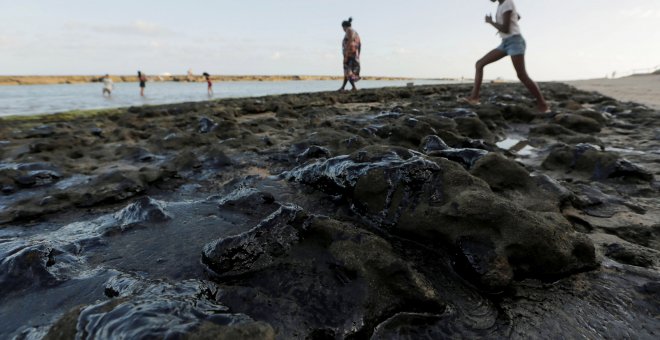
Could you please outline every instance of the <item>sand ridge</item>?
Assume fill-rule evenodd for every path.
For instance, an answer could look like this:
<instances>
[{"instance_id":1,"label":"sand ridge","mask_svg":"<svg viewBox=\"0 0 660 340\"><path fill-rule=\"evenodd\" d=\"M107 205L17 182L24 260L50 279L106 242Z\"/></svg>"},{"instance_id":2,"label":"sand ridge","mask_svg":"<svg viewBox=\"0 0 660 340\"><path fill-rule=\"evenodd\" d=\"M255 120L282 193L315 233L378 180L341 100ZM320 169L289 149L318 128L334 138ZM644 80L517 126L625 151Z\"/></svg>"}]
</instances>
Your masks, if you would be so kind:
<instances>
[{"instance_id":1,"label":"sand ridge","mask_svg":"<svg viewBox=\"0 0 660 340\"><path fill-rule=\"evenodd\" d=\"M656 110L660 110L660 74L652 74L648 75L637 75L615 79L598 79L571 81L565 82L583 91L595 91L612 97L622 101L631 101L640 103L648 106Z\"/></svg>"}]
</instances>

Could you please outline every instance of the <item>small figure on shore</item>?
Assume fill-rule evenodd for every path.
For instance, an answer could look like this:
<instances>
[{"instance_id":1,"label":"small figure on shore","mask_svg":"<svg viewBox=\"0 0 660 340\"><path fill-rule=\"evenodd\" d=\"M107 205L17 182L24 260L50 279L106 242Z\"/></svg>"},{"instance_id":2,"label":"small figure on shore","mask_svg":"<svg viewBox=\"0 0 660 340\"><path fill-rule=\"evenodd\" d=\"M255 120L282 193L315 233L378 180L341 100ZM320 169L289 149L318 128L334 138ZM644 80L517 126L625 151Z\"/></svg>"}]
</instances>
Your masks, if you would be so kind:
<instances>
[{"instance_id":1,"label":"small figure on shore","mask_svg":"<svg viewBox=\"0 0 660 340\"><path fill-rule=\"evenodd\" d=\"M144 97L144 90L146 86L146 83L147 79L145 74L140 71L138 71L138 77L140 89L140 96Z\"/></svg>"},{"instance_id":2,"label":"small figure on shore","mask_svg":"<svg viewBox=\"0 0 660 340\"><path fill-rule=\"evenodd\" d=\"M342 27L345 33L345 34L342 44L344 77L343 83L339 91L344 91L347 83L350 82L353 91L357 90L355 83L360 80L360 65L361 43L359 35L352 27L352 17L347 20L342 22Z\"/></svg>"},{"instance_id":3,"label":"small figure on shore","mask_svg":"<svg viewBox=\"0 0 660 340\"><path fill-rule=\"evenodd\" d=\"M187 76L186 78L188 82L192 82L194 79L194 75L192 69L189 69L187 72Z\"/></svg>"},{"instance_id":4,"label":"small figure on shore","mask_svg":"<svg viewBox=\"0 0 660 340\"><path fill-rule=\"evenodd\" d=\"M486 66L499 60L509 55L510 56L519 79L527 88L531 94L535 97L538 111L544 113L549 111L549 107L540 91L538 85L528 76L525 65L525 57L526 43L522 35L518 22L520 18L513 0L489 0L492 2L499 2L495 22L490 14L485 17L485 22L491 25L497 29L502 39L501 45L488 53L476 62L476 73L472 92L469 97L461 98L462 101L472 105L479 105L480 91L483 79L483 71Z\"/></svg>"},{"instance_id":5,"label":"small figure on shore","mask_svg":"<svg viewBox=\"0 0 660 340\"><path fill-rule=\"evenodd\" d=\"M207 92L209 96L211 96L213 95L213 91L212 86L213 86L212 82L210 78L210 74L206 72L204 72L203 75L205 78L207 82Z\"/></svg>"},{"instance_id":6,"label":"small figure on shore","mask_svg":"<svg viewBox=\"0 0 660 340\"><path fill-rule=\"evenodd\" d=\"M102 80L103 84L103 91L102 89L103 96L107 96L110 97L114 86L113 83L112 79L110 78L109 74L106 74L103 78Z\"/></svg>"}]
</instances>

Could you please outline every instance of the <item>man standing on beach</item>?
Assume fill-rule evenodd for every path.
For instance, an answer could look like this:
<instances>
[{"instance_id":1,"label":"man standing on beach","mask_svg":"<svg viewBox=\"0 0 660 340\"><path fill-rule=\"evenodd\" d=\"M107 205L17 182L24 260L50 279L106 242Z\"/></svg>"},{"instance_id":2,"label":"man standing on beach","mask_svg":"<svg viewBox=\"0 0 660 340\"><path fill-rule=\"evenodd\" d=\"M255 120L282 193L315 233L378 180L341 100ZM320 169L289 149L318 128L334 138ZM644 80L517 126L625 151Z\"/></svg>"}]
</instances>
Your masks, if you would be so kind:
<instances>
[{"instance_id":1,"label":"man standing on beach","mask_svg":"<svg viewBox=\"0 0 660 340\"><path fill-rule=\"evenodd\" d=\"M110 97L113 89L113 82L109 75L110 74L106 74L103 79L103 95L106 96Z\"/></svg>"},{"instance_id":2,"label":"man standing on beach","mask_svg":"<svg viewBox=\"0 0 660 340\"><path fill-rule=\"evenodd\" d=\"M495 49L489 52L476 63L476 73L472 92L469 97L461 98L461 101L473 105L479 105L480 89L483 79L483 71L486 66L510 55L519 80L523 83L534 97L535 97L538 111L544 113L549 111L549 107L540 91L539 86L527 75L525 64L525 58L526 42L522 36L518 22L520 18L513 0L489 0L493 2L499 1L496 17L494 22L491 15L485 16L485 21L497 29L502 39L502 43Z\"/></svg>"}]
</instances>

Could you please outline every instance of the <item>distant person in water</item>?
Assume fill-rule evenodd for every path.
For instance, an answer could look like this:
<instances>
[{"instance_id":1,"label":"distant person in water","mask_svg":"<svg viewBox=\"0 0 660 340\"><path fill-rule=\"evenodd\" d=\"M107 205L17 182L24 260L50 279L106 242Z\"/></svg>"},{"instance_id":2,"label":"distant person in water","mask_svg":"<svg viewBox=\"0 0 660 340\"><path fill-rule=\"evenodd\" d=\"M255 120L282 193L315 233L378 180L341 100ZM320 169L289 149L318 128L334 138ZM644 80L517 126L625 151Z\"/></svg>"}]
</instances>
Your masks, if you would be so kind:
<instances>
[{"instance_id":1,"label":"distant person in water","mask_svg":"<svg viewBox=\"0 0 660 340\"><path fill-rule=\"evenodd\" d=\"M345 33L345 34L342 44L344 77L343 83L339 91L344 91L348 82L350 82L353 91L357 90L355 83L360 80L360 67L361 41L359 35L352 27L352 17L347 20L342 22L342 27Z\"/></svg>"},{"instance_id":2,"label":"distant person in water","mask_svg":"<svg viewBox=\"0 0 660 340\"><path fill-rule=\"evenodd\" d=\"M109 97L110 97L113 89L113 82L108 73L103 78L102 80L103 84L103 88L102 92L105 97L106 95Z\"/></svg>"},{"instance_id":3,"label":"distant person in water","mask_svg":"<svg viewBox=\"0 0 660 340\"><path fill-rule=\"evenodd\" d=\"M520 18L513 0L489 0L492 2L499 2L495 20L494 22L491 15L485 16L485 22L491 25L497 29L502 39L502 43L496 48L488 53L476 62L476 72L473 89L471 95L465 98L461 98L461 101L474 105L479 105L480 91L483 79L483 71L486 66L499 60L507 56L510 56L517 74L518 78L527 88L535 98L538 111L544 113L549 111L549 107L540 91L538 85L528 76L525 65L525 57L526 43L522 35L518 22Z\"/></svg>"},{"instance_id":4,"label":"distant person in water","mask_svg":"<svg viewBox=\"0 0 660 340\"><path fill-rule=\"evenodd\" d=\"M140 94L143 98L144 96L144 90L146 86L146 83L147 79L145 74L140 71L138 71L138 77L140 89Z\"/></svg>"},{"instance_id":5,"label":"distant person in water","mask_svg":"<svg viewBox=\"0 0 660 340\"><path fill-rule=\"evenodd\" d=\"M212 86L213 86L212 82L210 78L210 74L206 72L204 72L203 75L205 78L207 82L207 92L209 96L211 96L213 95L213 91Z\"/></svg>"}]
</instances>

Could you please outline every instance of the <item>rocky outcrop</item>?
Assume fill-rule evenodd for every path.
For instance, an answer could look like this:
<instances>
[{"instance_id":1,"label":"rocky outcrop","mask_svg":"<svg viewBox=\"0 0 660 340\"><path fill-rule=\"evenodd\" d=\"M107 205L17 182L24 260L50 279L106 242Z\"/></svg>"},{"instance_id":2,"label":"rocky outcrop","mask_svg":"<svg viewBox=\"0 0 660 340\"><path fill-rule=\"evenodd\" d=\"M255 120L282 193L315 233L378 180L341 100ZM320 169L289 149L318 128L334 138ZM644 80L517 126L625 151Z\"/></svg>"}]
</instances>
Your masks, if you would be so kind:
<instances>
[{"instance_id":1,"label":"rocky outcrop","mask_svg":"<svg viewBox=\"0 0 660 340\"><path fill-rule=\"evenodd\" d=\"M330 159L293 170L286 176L291 180L311 185L329 194L340 194L346 197L357 213L363 215L380 227L393 233L425 242L454 248L469 270L466 274L477 284L491 290L507 286L515 276L548 278L565 275L596 266L594 247L587 238L574 232L568 222L558 213L532 211L494 193L486 182L474 177L455 163L439 158L428 158L404 149L390 148L368 148L349 156ZM505 181L490 180L495 187L506 185ZM525 185L534 186L530 178ZM524 170L517 168L518 172L528 175Z\"/></svg>"},{"instance_id":2,"label":"rocky outcrop","mask_svg":"<svg viewBox=\"0 0 660 340\"><path fill-rule=\"evenodd\" d=\"M442 313L446 308L429 281L396 253L388 242L372 233L353 225L322 217L310 215L297 206L282 206L279 210L248 232L234 237L220 239L207 245L202 254L202 261L218 276L217 280L223 284L222 300L235 310L272 324L281 337L315 338L322 335L337 338L368 336L376 325L398 311ZM250 304L242 303L250 298Z\"/></svg>"},{"instance_id":3,"label":"rocky outcrop","mask_svg":"<svg viewBox=\"0 0 660 340\"><path fill-rule=\"evenodd\" d=\"M597 133L601 131L602 127L600 123L594 119L582 115L572 114L560 114L555 117L555 121L559 124L571 130L581 133Z\"/></svg>"},{"instance_id":4,"label":"rocky outcrop","mask_svg":"<svg viewBox=\"0 0 660 340\"><path fill-rule=\"evenodd\" d=\"M491 153L478 161L470 173L475 176L482 179L487 182L493 192L502 196L516 203L529 210L543 212L559 212L562 205L570 199L572 194L569 190L547 175L539 174L532 175L522 166L514 161L495 153Z\"/></svg>"},{"instance_id":5,"label":"rocky outcrop","mask_svg":"<svg viewBox=\"0 0 660 340\"><path fill-rule=\"evenodd\" d=\"M546 170L561 171L585 177L594 180L600 180L615 179L644 181L648 182L654 179L653 174L646 170L622 158L618 155L614 153L602 151L598 147L588 144L579 144L575 146L561 145L555 147L544 161L542 165Z\"/></svg>"}]
</instances>

